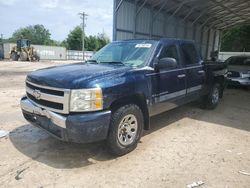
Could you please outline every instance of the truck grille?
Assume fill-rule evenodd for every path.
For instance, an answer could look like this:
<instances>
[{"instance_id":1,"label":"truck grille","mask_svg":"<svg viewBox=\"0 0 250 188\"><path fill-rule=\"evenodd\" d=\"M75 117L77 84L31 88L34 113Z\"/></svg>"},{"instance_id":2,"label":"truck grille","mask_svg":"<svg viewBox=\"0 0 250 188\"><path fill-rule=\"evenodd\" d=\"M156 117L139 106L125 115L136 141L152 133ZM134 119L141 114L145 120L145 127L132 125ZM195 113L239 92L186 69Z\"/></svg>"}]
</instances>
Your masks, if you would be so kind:
<instances>
[{"instance_id":1,"label":"truck grille","mask_svg":"<svg viewBox=\"0 0 250 188\"><path fill-rule=\"evenodd\" d=\"M64 114L68 114L69 112L69 104L70 90L68 89L63 89L50 87L38 85L30 82L26 80L26 93L28 98L39 107L52 111Z\"/></svg>"},{"instance_id":2,"label":"truck grille","mask_svg":"<svg viewBox=\"0 0 250 188\"><path fill-rule=\"evenodd\" d=\"M232 78L236 78L240 77L240 73L235 71L229 71L228 73L228 77Z\"/></svg>"}]
</instances>

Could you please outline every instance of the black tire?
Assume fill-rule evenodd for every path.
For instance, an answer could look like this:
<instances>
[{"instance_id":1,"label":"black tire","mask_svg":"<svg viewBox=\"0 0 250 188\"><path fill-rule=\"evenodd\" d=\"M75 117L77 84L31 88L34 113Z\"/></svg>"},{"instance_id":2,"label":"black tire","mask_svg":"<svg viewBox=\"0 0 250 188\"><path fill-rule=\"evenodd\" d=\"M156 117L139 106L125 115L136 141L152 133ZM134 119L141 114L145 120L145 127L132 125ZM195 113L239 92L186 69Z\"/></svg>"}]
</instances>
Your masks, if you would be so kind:
<instances>
[{"instance_id":1,"label":"black tire","mask_svg":"<svg viewBox=\"0 0 250 188\"><path fill-rule=\"evenodd\" d=\"M12 52L11 55L11 60L14 61L18 61L18 54L16 52Z\"/></svg>"},{"instance_id":2,"label":"black tire","mask_svg":"<svg viewBox=\"0 0 250 188\"><path fill-rule=\"evenodd\" d=\"M21 52L20 55L20 60L23 61L27 61L28 59L28 54L25 52Z\"/></svg>"},{"instance_id":3,"label":"black tire","mask_svg":"<svg viewBox=\"0 0 250 188\"><path fill-rule=\"evenodd\" d=\"M221 89L221 87L219 83L215 83L210 90L209 94L203 98L202 107L208 109L214 109L218 106L220 97Z\"/></svg>"},{"instance_id":4,"label":"black tire","mask_svg":"<svg viewBox=\"0 0 250 188\"><path fill-rule=\"evenodd\" d=\"M126 154L132 151L136 148L139 141L141 137L144 123L143 115L141 110L137 105L133 104L129 104L119 108L114 112L112 114L109 133L108 136L107 141L107 145L111 154L118 156L121 156ZM133 126L134 128L137 121L137 128L135 128L133 133ZM130 124L126 125L126 122L130 122L132 123ZM127 126L128 128L128 133L129 131L131 132L126 134L127 130ZM129 136L129 134L133 135L134 136ZM134 118L136 118L136 121L134 121ZM128 117L127 121L126 120Z\"/></svg>"},{"instance_id":5,"label":"black tire","mask_svg":"<svg viewBox=\"0 0 250 188\"><path fill-rule=\"evenodd\" d=\"M34 51L33 56L34 60L39 62L40 60L40 54L39 56L38 52Z\"/></svg>"}]
</instances>

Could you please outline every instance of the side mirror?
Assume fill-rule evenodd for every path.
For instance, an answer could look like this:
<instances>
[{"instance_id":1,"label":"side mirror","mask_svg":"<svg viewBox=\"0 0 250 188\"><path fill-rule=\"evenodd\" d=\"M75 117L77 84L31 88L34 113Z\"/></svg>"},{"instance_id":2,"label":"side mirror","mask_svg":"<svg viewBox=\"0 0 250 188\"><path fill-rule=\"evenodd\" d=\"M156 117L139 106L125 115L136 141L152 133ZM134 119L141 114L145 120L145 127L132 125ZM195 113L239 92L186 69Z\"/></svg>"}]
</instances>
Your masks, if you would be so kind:
<instances>
[{"instance_id":1,"label":"side mirror","mask_svg":"<svg viewBox=\"0 0 250 188\"><path fill-rule=\"evenodd\" d=\"M158 64L155 65L156 72L157 71L166 69L170 69L175 68L178 66L176 59L172 58L163 58L159 60Z\"/></svg>"}]
</instances>

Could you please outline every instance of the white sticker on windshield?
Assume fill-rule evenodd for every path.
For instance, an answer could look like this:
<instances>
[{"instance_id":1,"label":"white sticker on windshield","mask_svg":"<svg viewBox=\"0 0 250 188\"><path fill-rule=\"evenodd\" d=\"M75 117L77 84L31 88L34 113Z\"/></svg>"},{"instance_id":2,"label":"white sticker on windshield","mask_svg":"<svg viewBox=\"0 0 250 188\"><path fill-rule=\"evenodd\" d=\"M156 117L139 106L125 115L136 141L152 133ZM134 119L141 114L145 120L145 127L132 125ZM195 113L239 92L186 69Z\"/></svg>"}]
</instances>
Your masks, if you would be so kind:
<instances>
[{"instance_id":1,"label":"white sticker on windshield","mask_svg":"<svg viewBox=\"0 0 250 188\"><path fill-rule=\"evenodd\" d=\"M151 48L152 44L138 44L134 47L137 48Z\"/></svg>"}]
</instances>

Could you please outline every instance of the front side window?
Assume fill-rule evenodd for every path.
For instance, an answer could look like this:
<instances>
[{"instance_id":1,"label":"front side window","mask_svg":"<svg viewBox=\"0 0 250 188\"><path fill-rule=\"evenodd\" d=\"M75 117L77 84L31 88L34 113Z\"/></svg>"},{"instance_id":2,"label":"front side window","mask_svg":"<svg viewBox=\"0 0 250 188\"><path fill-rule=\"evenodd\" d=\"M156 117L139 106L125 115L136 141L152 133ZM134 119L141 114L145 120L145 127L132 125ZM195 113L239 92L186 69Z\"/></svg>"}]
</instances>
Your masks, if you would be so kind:
<instances>
[{"instance_id":1,"label":"front side window","mask_svg":"<svg viewBox=\"0 0 250 188\"><path fill-rule=\"evenodd\" d=\"M175 45L173 45L164 47L163 48L160 54L159 59L166 58L172 58L176 59L176 60L179 65L179 58L177 49Z\"/></svg>"},{"instance_id":2,"label":"front side window","mask_svg":"<svg viewBox=\"0 0 250 188\"><path fill-rule=\"evenodd\" d=\"M137 67L144 65L147 59L150 55L156 44L156 41L147 41L136 40L132 41L124 41L111 43L107 45L95 54L88 62L91 63L101 63L99 64L105 63L127 65Z\"/></svg>"}]
</instances>

